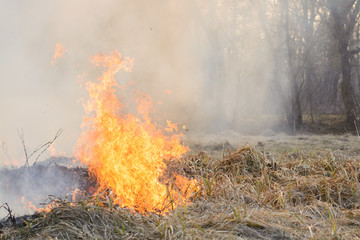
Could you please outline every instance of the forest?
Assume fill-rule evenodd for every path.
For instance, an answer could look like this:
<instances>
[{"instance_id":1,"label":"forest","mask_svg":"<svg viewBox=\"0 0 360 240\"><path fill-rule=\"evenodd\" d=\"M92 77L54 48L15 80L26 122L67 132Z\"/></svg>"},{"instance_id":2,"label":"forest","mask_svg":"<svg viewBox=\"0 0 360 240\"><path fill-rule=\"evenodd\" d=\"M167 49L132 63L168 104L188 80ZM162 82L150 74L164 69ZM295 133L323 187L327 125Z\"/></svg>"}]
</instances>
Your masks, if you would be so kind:
<instances>
[{"instance_id":1,"label":"forest","mask_svg":"<svg viewBox=\"0 0 360 240\"><path fill-rule=\"evenodd\" d=\"M234 97L242 94L249 89L246 85L242 84L243 79L252 79L249 87L257 87L261 89L261 85L269 86L265 92L267 102L274 102L278 105L277 112L283 114L283 119L291 133L301 129L305 123L321 122L321 116L328 115L335 115L340 116L349 129L355 129L358 118L360 82L359 73L359 42L360 38L359 21L360 2L355 0L338 1L334 0L294 0L257 0L255 1L204 1L201 7L204 20L199 22L204 24L199 27L204 29L205 38L211 50L210 58L203 67L211 68L209 80L213 86L214 101L219 105L218 116L226 116L226 125L232 127L237 124L235 120L242 111L241 107L233 106L229 111L229 106L234 105Z\"/></svg>"}]
</instances>

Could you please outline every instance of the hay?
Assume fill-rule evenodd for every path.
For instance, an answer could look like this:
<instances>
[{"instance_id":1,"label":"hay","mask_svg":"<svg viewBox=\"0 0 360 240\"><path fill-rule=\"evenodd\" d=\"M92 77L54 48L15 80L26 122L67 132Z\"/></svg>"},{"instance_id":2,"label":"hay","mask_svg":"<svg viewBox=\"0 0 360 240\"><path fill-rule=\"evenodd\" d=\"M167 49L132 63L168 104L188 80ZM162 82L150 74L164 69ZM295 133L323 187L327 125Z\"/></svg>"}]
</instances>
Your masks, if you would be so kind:
<instances>
[{"instance_id":1,"label":"hay","mask_svg":"<svg viewBox=\"0 0 360 240\"><path fill-rule=\"evenodd\" d=\"M246 146L228 153L221 158L214 158L203 152L187 156L179 162L174 162L168 166L169 171L175 170L181 174L196 178L199 184L198 190L191 199L191 204L180 206L166 215L153 214L141 215L129 209L124 209L111 205L111 196L104 195L72 203L58 199L58 205L48 213L43 213L37 218L29 221L25 227L17 228L3 228L0 239L360 239L360 182L360 160L339 157L328 151L268 153L261 152L252 147Z\"/></svg>"},{"instance_id":2,"label":"hay","mask_svg":"<svg viewBox=\"0 0 360 240\"><path fill-rule=\"evenodd\" d=\"M240 148L223 157L224 158L215 165L215 171L219 171L230 176L235 176L241 173L243 174L250 173L258 175L264 166L264 156L251 147L247 146L246 147Z\"/></svg>"}]
</instances>

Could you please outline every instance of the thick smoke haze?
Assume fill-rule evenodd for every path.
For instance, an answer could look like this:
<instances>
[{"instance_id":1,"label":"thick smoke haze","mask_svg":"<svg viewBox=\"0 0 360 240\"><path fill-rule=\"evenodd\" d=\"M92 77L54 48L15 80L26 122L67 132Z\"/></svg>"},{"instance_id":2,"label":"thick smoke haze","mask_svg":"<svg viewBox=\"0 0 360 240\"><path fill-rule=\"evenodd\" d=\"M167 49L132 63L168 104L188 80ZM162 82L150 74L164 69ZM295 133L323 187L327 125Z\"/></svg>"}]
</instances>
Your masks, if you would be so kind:
<instances>
[{"instance_id":1,"label":"thick smoke haze","mask_svg":"<svg viewBox=\"0 0 360 240\"><path fill-rule=\"evenodd\" d=\"M46 160L51 156L71 156L81 133L81 123L85 113L82 104L87 97L85 81L95 81L101 74L101 69L97 69L89 62L89 58L99 53L109 54L116 49L125 57L134 58L133 72L117 74L118 85L126 85L130 80L136 85L118 94L121 101L128 106L129 112L133 111L133 91L139 90L150 95L155 104L154 119L163 124L166 119L186 125L189 130L188 137L204 133L215 133L227 130L249 133L260 133L270 127L273 122L262 116L276 113L277 105L269 87L272 71L271 58L261 33L261 25L254 10L246 10L236 18L238 22L229 22L228 16L235 11L224 2L217 7L204 1L157 1L153 0L143 1L88 0L76 1L65 0L59 1L36 0L12 1L0 0L0 45L1 49L0 62L0 113L1 117L0 134L1 145L0 166L24 166L25 160L23 147L18 132L23 132L28 153L53 138L58 129L63 129L63 133L55 142L51 151L45 152L38 161ZM24 196L25 201L42 202L50 194L63 196L78 185L77 180L56 168L50 168L46 171L40 166L29 170L24 169L0 172L3 181L0 185L0 203L9 202L18 214L27 212L21 206L20 197ZM51 64L57 43L62 44L66 50L63 56ZM29 165L36 159L32 158Z\"/></svg>"},{"instance_id":2,"label":"thick smoke haze","mask_svg":"<svg viewBox=\"0 0 360 240\"><path fill-rule=\"evenodd\" d=\"M108 54L117 49L123 56L134 58L133 74L121 73L117 79L121 86L130 81L136 81L136 88L151 96L155 104L155 119L162 121L166 119L184 124L193 132L213 132L227 130L244 131L251 132L252 128L258 133L271 126L272 122L267 119L260 129L255 119L261 120L262 113L271 114L276 111L277 105L269 87L272 65L261 34L261 27L255 10L249 10L237 19L245 24L230 23L227 16L232 13L225 1L216 8L207 5L206 1L90 1L49 1L43 0L21 1L2 1L0 3L1 12L0 21L1 42L0 71L1 82L0 91L1 116L0 139L3 146L0 164L24 164L23 147L17 132L20 128L24 133L26 145L29 151L51 139L59 128L63 129L63 133L54 144L55 154L71 156L81 131L82 118L85 113L80 100L87 96L83 83L88 80L95 81L100 74L87 59L99 53ZM66 50L64 56L58 59L54 66L50 64L57 43L62 43ZM126 103L131 94L121 93L119 97ZM233 61L226 60L230 56L234 54ZM43 160L51 154L45 153Z\"/></svg>"}]
</instances>

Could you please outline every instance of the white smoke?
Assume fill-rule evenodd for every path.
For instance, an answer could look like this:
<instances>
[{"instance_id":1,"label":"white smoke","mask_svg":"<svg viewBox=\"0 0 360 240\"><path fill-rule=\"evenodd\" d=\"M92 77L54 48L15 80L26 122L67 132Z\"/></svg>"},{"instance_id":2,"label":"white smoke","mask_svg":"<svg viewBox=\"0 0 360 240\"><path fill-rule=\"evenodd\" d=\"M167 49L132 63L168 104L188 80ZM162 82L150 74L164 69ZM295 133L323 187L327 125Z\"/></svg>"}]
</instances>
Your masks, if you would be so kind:
<instances>
[{"instance_id":1,"label":"white smoke","mask_svg":"<svg viewBox=\"0 0 360 240\"><path fill-rule=\"evenodd\" d=\"M276 111L277 104L269 88L272 66L268 50L265 46L257 13L255 9L242 9L243 12L237 13L230 1L198 1L188 0L180 1L174 0L164 1L156 0L140 1L96 0L60 1L36 0L12 1L0 0L1 13L0 18L1 45L0 66L0 113L1 117L0 138L7 151L1 151L0 166L10 161L10 165L24 164L24 152L16 130L23 129L26 146L30 151L50 139L59 128L64 129L63 133L54 144L55 150L70 157L81 131L81 124L84 111L80 100L88 95L81 84L88 80L95 81L99 73L89 62L88 58L100 52L107 54L116 49L125 56L134 58L135 63L132 74L122 73L118 75L119 84L124 84L131 80L136 82L136 87L151 96L156 104L156 120L162 121L166 119L186 125L193 131L210 132L227 129L242 131L257 130L271 126L272 121L260 119L263 113L270 114ZM55 66L50 64L57 43L62 43L66 50L64 56L58 59ZM8 194L0 191L1 196L0 201L9 201ZM128 95L124 94L119 97L126 103ZM50 153L44 153L42 160L50 157ZM230 14L238 14L230 22ZM32 192L32 187L27 185L28 190ZM84 76L80 82L78 75Z\"/></svg>"}]
</instances>

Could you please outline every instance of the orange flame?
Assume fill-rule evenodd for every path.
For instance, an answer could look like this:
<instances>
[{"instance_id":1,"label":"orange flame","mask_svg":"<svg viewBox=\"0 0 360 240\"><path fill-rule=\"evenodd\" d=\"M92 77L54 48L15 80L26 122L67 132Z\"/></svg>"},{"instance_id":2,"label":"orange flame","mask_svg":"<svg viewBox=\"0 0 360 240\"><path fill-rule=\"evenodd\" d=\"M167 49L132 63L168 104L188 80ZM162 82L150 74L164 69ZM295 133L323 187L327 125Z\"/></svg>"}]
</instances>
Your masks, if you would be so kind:
<instances>
[{"instance_id":1,"label":"orange flame","mask_svg":"<svg viewBox=\"0 0 360 240\"><path fill-rule=\"evenodd\" d=\"M58 58L60 58L64 55L65 51L65 50L64 46L60 43L57 43L56 45L55 52L52 59L50 63L52 64L50 65L55 65Z\"/></svg>"},{"instance_id":2,"label":"orange flame","mask_svg":"<svg viewBox=\"0 0 360 240\"><path fill-rule=\"evenodd\" d=\"M25 201L25 196L22 196L21 199L21 201L25 208L32 211L39 212L43 212L47 213L51 211L51 210L55 205L55 203L53 202L47 205L43 208L39 207L39 208L34 205L32 201Z\"/></svg>"},{"instance_id":3,"label":"orange flame","mask_svg":"<svg viewBox=\"0 0 360 240\"><path fill-rule=\"evenodd\" d=\"M83 122L83 132L78 142L78 150L76 155L80 160L88 165L89 169L96 177L100 185L99 191L110 188L114 197L114 202L123 207L131 208L143 213L147 212L166 211L166 201L174 207L187 199L193 193L187 189L195 186L195 180L189 180L180 176L176 176L175 189L163 175L166 168L165 161L178 158L188 151L188 148L180 143L181 135L173 133L169 136L165 135L163 130L153 122L150 116L154 104L149 96L139 91L136 94L137 109L139 116L123 113L125 106L117 100L115 89L123 89L115 82L115 75L121 70L130 71L134 61L129 58L123 58L119 52L115 51L108 55L99 54L89 59L96 65L104 68L103 75L98 79L99 83L87 82L86 87L89 94L89 100L84 106L88 115ZM169 121L167 127L174 132L178 129Z\"/></svg>"},{"instance_id":4,"label":"orange flame","mask_svg":"<svg viewBox=\"0 0 360 240\"><path fill-rule=\"evenodd\" d=\"M52 145L54 144L50 144L49 147L50 154L53 158L56 154L56 150L54 146Z\"/></svg>"},{"instance_id":5,"label":"orange flame","mask_svg":"<svg viewBox=\"0 0 360 240\"><path fill-rule=\"evenodd\" d=\"M177 132L178 130L177 124L175 123L173 123L169 120L167 120L167 128L166 126L165 131L170 132Z\"/></svg>"}]
</instances>

